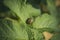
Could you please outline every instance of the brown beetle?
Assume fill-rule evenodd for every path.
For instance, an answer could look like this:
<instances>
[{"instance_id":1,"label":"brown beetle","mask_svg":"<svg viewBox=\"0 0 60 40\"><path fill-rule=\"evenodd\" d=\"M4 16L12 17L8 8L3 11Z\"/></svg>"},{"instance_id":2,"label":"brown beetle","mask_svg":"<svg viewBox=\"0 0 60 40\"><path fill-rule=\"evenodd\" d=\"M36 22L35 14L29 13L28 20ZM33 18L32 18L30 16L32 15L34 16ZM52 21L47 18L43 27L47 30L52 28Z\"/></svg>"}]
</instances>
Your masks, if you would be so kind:
<instances>
[{"instance_id":1,"label":"brown beetle","mask_svg":"<svg viewBox=\"0 0 60 40\"><path fill-rule=\"evenodd\" d=\"M34 18L29 18L26 20L26 24L32 24L34 20L32 19Z\"/></svg>"}]
</instances>

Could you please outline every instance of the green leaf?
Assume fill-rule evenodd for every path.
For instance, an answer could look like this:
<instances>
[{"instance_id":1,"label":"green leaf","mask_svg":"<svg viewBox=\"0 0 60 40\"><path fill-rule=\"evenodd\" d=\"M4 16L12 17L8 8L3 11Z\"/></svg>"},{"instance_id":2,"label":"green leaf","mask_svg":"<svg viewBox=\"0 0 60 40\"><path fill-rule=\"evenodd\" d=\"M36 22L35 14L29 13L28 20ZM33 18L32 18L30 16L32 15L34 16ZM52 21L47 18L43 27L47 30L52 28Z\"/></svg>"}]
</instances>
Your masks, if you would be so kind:
<instances>
[{"instance_id":1,"label":"green leaf","mask_svg":"<svg viewBox=\"0 0 60 40\"><path fill-rule=\"evenodd\" d=\"M44 40L44 37L42 33L35 29L31 30L33 31L35 40Z\"/></svg>"},{"instance_id":2,"label":"green leaf","mask_svg":"<svg viewBox=\"0 0 60 40\"><path fill-rule=\"evenodd\" d=\"M55 17L52 16L47 14L46 12L45 15L44 13L41 17L37 17L34 23L33 24L33 28L44 30L42 29L47 28L45 29L49 28L47 29L53 29L55 32L58 28L57 25L58 23ZM56 29L56 30L55 31L55 29Z\"/></svg>"},{"instance_id":3,"label":"green leaf","mask_svg":"<svg viewBox=\"0 0 60 40\"><path fill-rule=\"evenodd\" d=\"M55 0L46 0L47 2L47 6L49 11L52 16L57 17L57 13L58 13L56 9Z\"/></svg>"},{"instance_id":4,"label":"green leaf","mask_svg":"<svg viewBox=\"0 0 60 40\"><path fill-rule=\"evenodd\" d=\"M0 19L0 40L28 40L28 36L26 30L23 28L22 27L18 22L13 20L7 19Z\"/></svg>"},{"instance_id":5,"label":"green leaf","mask_svg":"<svg viewBox=\"0 0 60 40\"><path fill-rule=\"evenodd\" d=\"M4 4L11 9L11 11L15 12L17 16L18 15L19 16L21 20L25 23L26 19L32 17L32 16L36 16L40 15L40 9L37 9L31 6L33 5L29 4L26 4L27 0L26 1L24 0L25 1L21 0L4 0Z\"/></svg>"},{"instance_id":6,"label":"green leaf","mask_svg":"<svg viewBox=\"0 0 60 40\"><path fill-rule=\"evenodd\" d=\"M60 40L60 33L56 34L54 34L50 40Z\"/></svg>"},{"instance_id":7,"label":"green leaf","mask_svg":"<svg viewBox=\"0 0 60 40\"><path fill-rule=\"evenodd\" d=\"M59 28L57 27L58 26L58 20L56 19L56 16L57 16L56 8L54 7L55 5L53 4L53 2L50 1L49 3L49 0L47 0L47 3L48 3L48 9L49 9L49 11L51 13L51 15L49 15L46 13L40 16L39 16L41 12L40 12L40 9L37 9L32 6L33 5L25 2L27 2L27 0L4 0L4 4L5 4L5 6L7 6L10 9L10 11L14 12L13 14L16 14L21 20L19 20L19 22L13 20L11 20L11 23L9 22L7 23L7 20L4 19L0 21L2 21L2 23L0 25L3 25L1 26L0 31L1 31L1 34L0 35L3 35L4 36L4 38L0 38L1 40L5 40L6 39L6 40L31 40L31 37L33 36L35 40L45 40L43 39L43 36L42 34L41 31L43 32L43 31L47 31L47 30L49 31L52 30L52 31L57 31L60 32ZM35 19L32 25L29 26L27 25L25 25L26 20L29 18L33 17L33 16L38 16ZM35 29L35 30L31 30L31 29ZM29 27L32 26L32 28ZM33 3L33 4L35 4ZM56 13L54 14L54 13ZM52 4L52 5L51 4ZM54 8L53 7L54 7ZM5 20L5 21L4 20ZM39 29L39 30L38 30Z\"/></svg>"}]
</instances>

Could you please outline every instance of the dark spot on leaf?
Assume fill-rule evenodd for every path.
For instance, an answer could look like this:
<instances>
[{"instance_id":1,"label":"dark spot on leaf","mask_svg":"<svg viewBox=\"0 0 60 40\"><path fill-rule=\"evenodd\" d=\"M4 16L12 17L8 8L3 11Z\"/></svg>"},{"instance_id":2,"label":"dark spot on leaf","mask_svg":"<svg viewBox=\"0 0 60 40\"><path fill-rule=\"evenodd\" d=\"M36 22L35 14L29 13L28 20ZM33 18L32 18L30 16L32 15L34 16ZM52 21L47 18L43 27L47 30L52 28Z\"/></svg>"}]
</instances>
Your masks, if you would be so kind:
<instances>
[{"instance_id":1,"label":"dark spot on leaf","mask_svg":"<svg viewBox=\"0 0 60 40\"><path fill-rule=\"evenodd\" d=\"M28 18L26 21L26 24L32 24L33 23L33 19L32 18Z\"/></svg>"}]
</instances>

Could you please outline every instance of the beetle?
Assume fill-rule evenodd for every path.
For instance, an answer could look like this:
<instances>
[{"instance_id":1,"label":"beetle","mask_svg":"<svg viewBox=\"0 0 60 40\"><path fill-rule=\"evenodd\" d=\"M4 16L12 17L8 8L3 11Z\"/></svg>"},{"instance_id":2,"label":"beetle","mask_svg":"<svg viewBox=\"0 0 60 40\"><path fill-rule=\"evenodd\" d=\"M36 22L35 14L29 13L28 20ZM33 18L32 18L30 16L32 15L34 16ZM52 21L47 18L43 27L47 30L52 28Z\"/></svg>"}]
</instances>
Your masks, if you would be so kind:
<instances>
[{"instance_id":1,"label":"beetle","mask_svg":"<svg viewBox=\"0 0 60 40\"><path fill-rule=\"evenodd\" d=\"M29 18L26 20L26 24L32 24L34 20L32 19L34 18Z\"/></svg>"}]
</instances>

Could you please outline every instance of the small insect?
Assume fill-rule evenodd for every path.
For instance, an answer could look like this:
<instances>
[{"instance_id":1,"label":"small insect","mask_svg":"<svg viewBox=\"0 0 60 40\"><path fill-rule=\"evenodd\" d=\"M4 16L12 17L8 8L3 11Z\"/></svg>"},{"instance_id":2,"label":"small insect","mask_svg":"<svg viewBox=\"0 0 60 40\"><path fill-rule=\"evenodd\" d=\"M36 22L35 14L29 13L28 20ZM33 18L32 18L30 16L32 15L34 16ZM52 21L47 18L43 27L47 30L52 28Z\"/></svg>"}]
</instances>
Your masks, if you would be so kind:
<instances>
[{"instance_id":1,"label":"small insect","mask_svg":"<svg viewBox=\"0 0 60 40\"><path fill-rule=\"evenodd\" d=\"M32 24L34 20L32 19L34 18L29 18L26 20L26 24Z\"/></svg>"}]
</instances>

